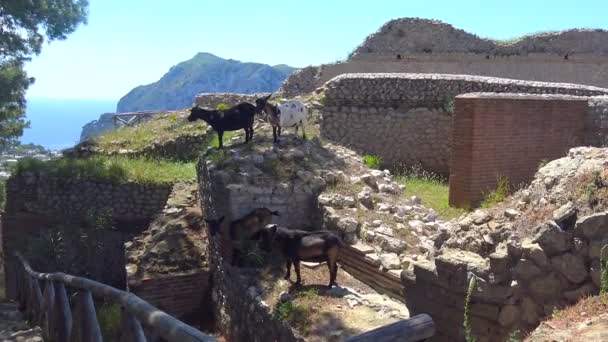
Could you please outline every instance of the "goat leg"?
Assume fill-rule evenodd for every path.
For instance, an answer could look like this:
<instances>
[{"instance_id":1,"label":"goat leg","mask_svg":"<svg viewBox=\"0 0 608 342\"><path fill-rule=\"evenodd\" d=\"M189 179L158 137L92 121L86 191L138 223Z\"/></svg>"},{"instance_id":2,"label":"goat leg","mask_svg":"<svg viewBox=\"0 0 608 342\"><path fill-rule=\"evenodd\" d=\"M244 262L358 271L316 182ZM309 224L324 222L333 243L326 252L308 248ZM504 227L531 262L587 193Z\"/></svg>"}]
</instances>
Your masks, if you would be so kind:
<instances>
[{"instance_id":1,"label":"goat leg","mask_svg":"<svg viewBox=\"0 0 608 342\"><path fill-rule=\"evenodd\" d=\"M290 278L291 263L291 259L287 258L286 263L286 270L287 268L286 274L284 278L284 279L289 280Z\"/></svg>"},{"instance_id":2,"label":"goat leg","mask_svg":"<svg viewBox=\"0 0 608 342\"><path fill-rule=\"evenodd\" d=\"M302 281L301 282L300 265L300 260L293 260L294 268L296 272L297 279L295 284L298 286L301 285Z\"/></svg>"},{"instance_id":3,"label":"goat leg","mask_svg":"<svg viewBox=\"0 0 608 342\"><path fill-rule=\"evenodd\" d=\"M305 140L306 139L305 126L303 122L301 122L302 128L303 139Z\"/></svg>"},{"instance_id":4,"label":"goat leg","mask_svg":"<svg viewBox=\"0 0 608 342\"><path fill-rule=\"evenodd\" d=\"M221 150L223 147L223 131L219 130L221 131L218 131L218 139L219 145L218 145Z\"/></svg>"},{"instance_id":5,"label":"goat leg","mask_svg":"<svg viewBox=\"0 0 608 342\"><path fill-rule=\"evenodd\" d=\"M250 141L254 140L253 139L254 132L253 125L250 127Z\"/></svg>"}]
</instances>

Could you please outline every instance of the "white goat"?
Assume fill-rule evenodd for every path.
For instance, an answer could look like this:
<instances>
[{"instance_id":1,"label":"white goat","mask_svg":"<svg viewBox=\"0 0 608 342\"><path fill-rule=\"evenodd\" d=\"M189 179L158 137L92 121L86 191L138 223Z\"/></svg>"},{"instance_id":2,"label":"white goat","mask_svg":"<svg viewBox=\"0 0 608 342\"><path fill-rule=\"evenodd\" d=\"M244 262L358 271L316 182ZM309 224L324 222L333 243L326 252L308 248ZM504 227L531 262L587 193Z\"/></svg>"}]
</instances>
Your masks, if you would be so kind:
<instances>
[{"instance_id":1,"label":"white goat","mask_svg":"<svg viewBox=\"0 0 608 342\"><path fill-rule=\"evenodd\" d=\"M267 114L269 123L272 125L274 142L276 143L281 134L282 127L295 127L295 135L297 136L300 125L302 128L303 139L306 139L305 128L306 119L308 115L308 109L302 102L293 100L287 101L283 101L277 105L274 105L268 102L268 100L272 94L264 98L260 98L256 100L256 106Z\"/></svg>"}]
</instances>

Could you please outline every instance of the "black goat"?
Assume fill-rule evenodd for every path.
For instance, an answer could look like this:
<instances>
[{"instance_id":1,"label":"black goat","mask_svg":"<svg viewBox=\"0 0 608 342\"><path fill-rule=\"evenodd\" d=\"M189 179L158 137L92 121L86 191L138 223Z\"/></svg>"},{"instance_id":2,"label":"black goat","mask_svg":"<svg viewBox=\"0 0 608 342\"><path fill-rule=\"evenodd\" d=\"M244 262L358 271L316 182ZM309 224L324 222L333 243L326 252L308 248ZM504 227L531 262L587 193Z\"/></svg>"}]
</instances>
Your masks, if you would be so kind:
<instances>
[{"instance_id":1,"label":"black goat","mask_svg":"<svg viewBox=\"0 0 608 342\"><path fill-rule=\"evenodd\" d=\"M297 278L295 285L301 285L300 265L300 261L327 262L329 270L330 276L329 288L336 284L337 268L337 260L340 248L344 245L342 241L335 233L326 230L314 231L313 232L298 230L294 230L279 226L275 224L268 224L261 233L262 245L262 249L270 252L274 246L286 257L286 264L287 270L285 278L289 280L290 276L291 264L293 263Z\"/></svg>"},{"instance_id":2,"label":"black goat","mask_svg":"<svg viewBox=\"0 0 608 342\"><path fill-rule=\"evenodd\" d=\"M204 120L208 124L218 133L219 148L223 148L223 135L224 131L233 131L241 129L245 130L246 137L245 144L252 140L253 136L253 126L255 114L261 112L254 105L244 102L225 110L206 110L197 106L192 108L188 117L188 121L192 122L198 119Z\"/></svg>"}]
</instances>

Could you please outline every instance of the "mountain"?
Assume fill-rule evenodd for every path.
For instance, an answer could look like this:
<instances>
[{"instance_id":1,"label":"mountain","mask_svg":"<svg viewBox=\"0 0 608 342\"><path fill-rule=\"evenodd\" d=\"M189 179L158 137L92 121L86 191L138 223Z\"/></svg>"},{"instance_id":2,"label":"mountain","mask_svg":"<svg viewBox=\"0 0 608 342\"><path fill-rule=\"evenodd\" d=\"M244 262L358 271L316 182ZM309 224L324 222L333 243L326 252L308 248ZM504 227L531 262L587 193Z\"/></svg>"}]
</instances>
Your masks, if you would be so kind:
<instances>
[{"instance_id":1,"label":"mountain","mask_svg":"<svg viewBox=\"0 0 608 342\"><path fill-rule=\"evenodd\" d=\"M228 92L245 93L268 92L277 90L286 77L297 69L283 64L273 66L257 63L248 63L230 59L224 59L209 53L199 53L191 59L173 66L159 81L151 84L136 87L119 100L117 107L117 112L126 112L144 110L164 109L168 110L186 107L193 104L195 94L206 92Z\"/></svg>"}]
</instances>

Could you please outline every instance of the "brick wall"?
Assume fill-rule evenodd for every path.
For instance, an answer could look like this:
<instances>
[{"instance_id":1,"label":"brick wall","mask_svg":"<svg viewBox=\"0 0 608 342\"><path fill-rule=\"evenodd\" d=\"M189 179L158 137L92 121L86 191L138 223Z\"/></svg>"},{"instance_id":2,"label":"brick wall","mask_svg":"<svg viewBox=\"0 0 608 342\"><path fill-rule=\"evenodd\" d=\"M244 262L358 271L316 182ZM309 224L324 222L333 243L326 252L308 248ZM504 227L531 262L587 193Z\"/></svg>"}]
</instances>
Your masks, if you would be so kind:
<instances>
[{"instance_id":1,"label":"brick wall","mask_svg":"<svg viewBox=\"0 0 608 342\"><path fill-rule=\"evenodd\" d=\"M151 304L171 315L180 318L193 313L201 309L205 305L205 301L209 290L209 272L205 270L185 274L157 276L153 278L146 278L136 283L130 282L130 291Z\"/></svg>"},{"instance_id":2,"label":"brick wall","mask_svg":"<svg viewBox=\"0 0 608 342\"><path fill-rule=\"evenodd\" d=\"M498 176L506 177L510 185L517 185L529 181L533 176L542 160L552 160L565 156L569 148L581 145L585 140L585 119L588 108L588 98L562 95L543 95L480 93L473 93L457 96L455 102L455 113L453 119L453 138L450 181L450 205L461 207L475 206L482 200L484 192L496 189Z\"/></svg>"}]
</instances>

